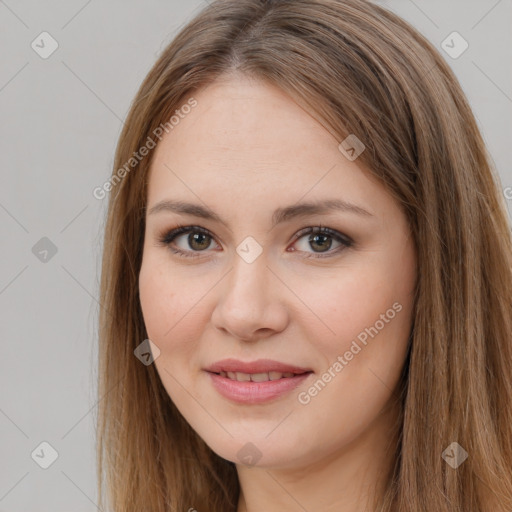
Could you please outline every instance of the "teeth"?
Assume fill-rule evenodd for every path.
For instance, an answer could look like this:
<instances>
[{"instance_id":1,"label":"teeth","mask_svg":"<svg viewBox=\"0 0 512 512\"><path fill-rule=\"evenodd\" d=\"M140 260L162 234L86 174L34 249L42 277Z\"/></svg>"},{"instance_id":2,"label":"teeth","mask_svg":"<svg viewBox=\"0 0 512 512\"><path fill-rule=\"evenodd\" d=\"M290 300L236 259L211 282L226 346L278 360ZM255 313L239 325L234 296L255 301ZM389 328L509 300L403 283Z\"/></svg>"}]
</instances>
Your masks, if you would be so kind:
<instances>
[{"instance_id":1,"label":"teeth","mask_svg":"<svg viewBox=\"0 0 512 512\"><path fill-rule=\"evenodd\" d=\"M277 380L283 378L290 378L296 375L292 372L280 372L274 371L263 373L259 373L251 374L240 372L226 372L222 371L218 374L223 377L242 382L261 382Z\"/></svg>"},{"instance_id":2,"label":"teeth","mask_svg":"<svg viewBox=\"0 0 512 512\"><path fill-rule=\"evenodd\" d=\"M269 379L269 374L267 373L258 373L254 374L251 374L250 377L251 381L254 382L261 382L268 381Z\"/></svg>"}]
</instances>

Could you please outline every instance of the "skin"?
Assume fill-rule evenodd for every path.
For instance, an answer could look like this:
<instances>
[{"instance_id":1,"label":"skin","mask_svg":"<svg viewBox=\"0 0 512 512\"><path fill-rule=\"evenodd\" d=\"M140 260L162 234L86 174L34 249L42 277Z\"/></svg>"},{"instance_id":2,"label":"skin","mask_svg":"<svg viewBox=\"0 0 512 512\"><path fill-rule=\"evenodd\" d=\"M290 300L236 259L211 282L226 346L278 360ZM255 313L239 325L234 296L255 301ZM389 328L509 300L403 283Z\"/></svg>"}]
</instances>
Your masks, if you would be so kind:
<instances>
[{"instance_id":1,"label":"skin","mask_svg":"<svg viewBox=\"0 0 512 512\"><path fill-rule=\"evenodd\" d=\"M239 75L226 75L193 95L199 104L164 137L155 150L148 183L147 212L161 200L172 199L208 206L227 223L169 211L147 214L142 266L139 279L141 304L148 335L161 351L154 363L166 390L188 423L218 455L235 463L241 484L238 511L363 511L368 499L381 489L381 478L394 461L387 449L397 412L390 402L405 360L412 319L413 294L416 277L416 252L405 216L392 196L355 161L350 161L337 149L340 141L281 90L269 84ZM297 389L266 404L235 404L219 394L203 369L214 362L229 357L247 361L266 358L312 369L314 373ZM306 404L300 403L297 396L310 388L365 329L374 325L395 303L402 307L357 354ZM341 198L366 210L370 216L343 210L294 218L271 228L273 210L300 202ZM173 244L199 257L181 257L160 241L161 236L179 225L204 227L213 235L190 245L189 233L181 234ZM307 233L296 240L292 236L305 228L321 224L353 239L353 246L345 247L333 237L311 242ZM252 263L247 263L235 250L248 235L254 238L264 250ZM237 452L250 441L261 455L253 466L242 464Z\"/></svg>"}]
</instances>

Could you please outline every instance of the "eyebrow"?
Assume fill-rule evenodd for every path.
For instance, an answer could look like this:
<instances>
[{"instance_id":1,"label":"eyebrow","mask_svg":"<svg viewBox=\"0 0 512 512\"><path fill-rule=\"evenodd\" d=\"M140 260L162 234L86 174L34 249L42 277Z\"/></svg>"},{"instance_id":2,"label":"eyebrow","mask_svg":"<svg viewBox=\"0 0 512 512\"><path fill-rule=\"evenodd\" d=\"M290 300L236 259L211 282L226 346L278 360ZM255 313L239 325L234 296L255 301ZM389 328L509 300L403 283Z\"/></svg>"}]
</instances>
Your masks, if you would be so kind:
<instances>
[{"instance_id":1,"label":"eyebrow","mask_svg":"<svg viewBox=\"0 0 512 512\"><path fill-rule=\"evenodd\" d=\"M289 206L276 209L273 214L272 219L272 228L279 224L295 218L318 214L325 214L335 211L346 212L368 217L373 217L374 215L360 206L351 203L340 199L327 199L314 202L307 202L295 204ZM227 226L227 223L217 214L208 207L196 204L180 201L175 201L167 199L159 202L150 208L148 215L152 215L161 212L166 212L168 211L181 214L187 214L198 217L215 221Z\"/></svg>"}]
</instances>

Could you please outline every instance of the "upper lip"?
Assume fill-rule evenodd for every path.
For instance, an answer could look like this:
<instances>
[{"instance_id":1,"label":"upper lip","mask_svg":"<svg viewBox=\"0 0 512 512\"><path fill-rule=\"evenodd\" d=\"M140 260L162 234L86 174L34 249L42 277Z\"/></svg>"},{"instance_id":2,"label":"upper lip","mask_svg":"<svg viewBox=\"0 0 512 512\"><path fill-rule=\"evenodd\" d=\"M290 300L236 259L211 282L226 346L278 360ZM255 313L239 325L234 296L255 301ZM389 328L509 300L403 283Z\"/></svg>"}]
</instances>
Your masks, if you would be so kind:
<instances>
[{"instance_id":1,"label":"upper lip","mask_svg":"<svg viewBox=\"0 0 512 512\"><path fill-rule=\"evenodd\" d=\"M272 371L285 373L289 372L299 374L310 372L310 369L288 364L273 360L267 359L262 359L246 362L234 359L224 359L214 363L204 370L215 373L226 372L237 372L250 374L271 372Z\"/></svg>"}]
</instances>

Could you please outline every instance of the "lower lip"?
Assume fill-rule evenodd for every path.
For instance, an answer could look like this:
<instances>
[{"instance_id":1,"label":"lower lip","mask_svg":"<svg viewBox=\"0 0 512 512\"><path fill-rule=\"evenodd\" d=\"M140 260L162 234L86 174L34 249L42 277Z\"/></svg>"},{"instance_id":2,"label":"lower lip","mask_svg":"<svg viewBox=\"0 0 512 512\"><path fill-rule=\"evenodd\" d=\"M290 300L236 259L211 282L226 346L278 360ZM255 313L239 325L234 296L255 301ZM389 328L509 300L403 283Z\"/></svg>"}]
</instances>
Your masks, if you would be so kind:
<instances>
[{"instance_id":1,"label":"lower lip","mask_svg":"<svg viewBox=\"0 0 512 512\"><path fill-rule=\"evenodd\" d=\"M310 376L312 372L297 375L297 376L262 382L255 382L249 381L244 382L233 380L211 372L207 372L210 376L213 385L221 395L237 403L246 404L257 404L271 401L281 397L296 388Z\"/></svg>"}]
</instances>

